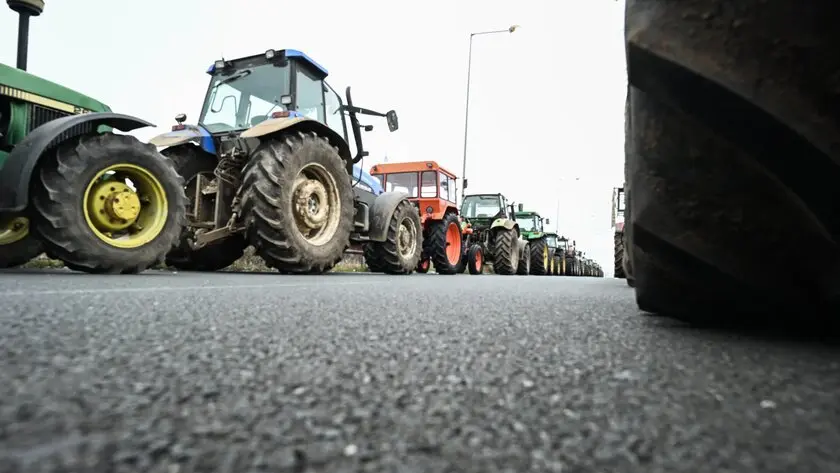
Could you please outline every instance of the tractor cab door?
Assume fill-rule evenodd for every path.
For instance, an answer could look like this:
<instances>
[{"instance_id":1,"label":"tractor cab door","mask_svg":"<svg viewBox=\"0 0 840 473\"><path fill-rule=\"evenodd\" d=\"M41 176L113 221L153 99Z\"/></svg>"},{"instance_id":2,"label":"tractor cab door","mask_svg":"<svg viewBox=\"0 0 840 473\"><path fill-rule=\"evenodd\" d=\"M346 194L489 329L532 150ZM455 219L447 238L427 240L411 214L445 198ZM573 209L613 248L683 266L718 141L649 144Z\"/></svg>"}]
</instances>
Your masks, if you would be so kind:
<instances>
[{"instance_id":1,"label":"tractor cab door","mask_svg":"<svg viewBox=\"0 0 840 473\"><path fill-rule=\"evenodd\" d=\"M326 124L325 95L323 82L312 70L305 64L299 61L295 61L294 64L292 81L295 93L295 110L302 115L312 119Z\"/></svg>"}]
</instances>

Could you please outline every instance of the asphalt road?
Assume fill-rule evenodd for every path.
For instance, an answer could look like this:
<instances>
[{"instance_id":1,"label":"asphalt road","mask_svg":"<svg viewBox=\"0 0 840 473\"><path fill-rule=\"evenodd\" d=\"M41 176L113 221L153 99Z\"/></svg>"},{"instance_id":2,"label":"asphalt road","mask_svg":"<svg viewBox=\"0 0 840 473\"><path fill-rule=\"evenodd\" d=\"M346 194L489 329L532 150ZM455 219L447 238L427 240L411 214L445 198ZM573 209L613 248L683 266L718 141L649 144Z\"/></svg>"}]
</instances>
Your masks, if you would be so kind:
<instances>
[{"instance_id":1,"label":"asphalt road","mask_svg":"<svg viewBox=\"0 0 840 473\"><path fill-rule=\"evenodd\" d=\"M274 275L161 273L111 277L44 271L0 273L0 472L116 471L177 473L195 471L245 473L254 471L513 472L840 472L840 345L690 328L664 318L637 315L631 291L620 280L579 278L414 275L407 277L355 274L300 277Z\"/></svg>"}]
</instances>

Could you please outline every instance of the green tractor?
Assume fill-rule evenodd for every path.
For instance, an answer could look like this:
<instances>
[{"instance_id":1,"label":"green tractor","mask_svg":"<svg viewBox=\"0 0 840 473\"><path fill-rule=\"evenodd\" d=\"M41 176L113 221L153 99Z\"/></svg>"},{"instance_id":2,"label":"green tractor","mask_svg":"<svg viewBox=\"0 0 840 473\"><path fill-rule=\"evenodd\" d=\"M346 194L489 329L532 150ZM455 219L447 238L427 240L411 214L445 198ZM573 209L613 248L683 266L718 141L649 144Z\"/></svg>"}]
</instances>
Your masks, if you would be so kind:
<instances>
[{"instance_id":1,"label":"green tractor","mask_svg":"<svg viewBox=\"0 0 840 473\"><path fill-rule=\"evenodd\" d=\"M549 275L553 274L553 258L544 228L544 224L550 224L550 219L541 217L536 211L525 211L522 204L519 204L518 210L515 214L515 220L520 226L522 238L526 241L527 254L529 255L530 265L530 269L529 273L533 275Z\"/></svg>"},{"instance_id":2,"label":"green tractor","mask_svg":"<svg viewBox=\"0 0 840 473\"><path fill-rule=\"evenodd\" d=\"M398 130L398 117L393 110L384 114L355 106L347 86L345 104L340 96L326 81L328 70L301 51L290 49L269 49L262 53L230 60L219 59L207 71L210 78L197 124L186 124L186 114L178 114L171 131L151 139L151 143L165 149L160 152L174 160L181 175L185 177L189 198L189 220L178 247L167 256L167 264L183 270L213 271L225 268L241 257L245 248L251 244L266 264L282 273L319 274L331 270L343 257L350 244L362 247L370 267L388 274L409 274L417 268L423 244L420 214L405 192L385 192L377 180L362 170L360 162L369 153L363 149L362 131L371 131L374 125L360 124L359 115L384 117L391 132Z\"/></svg>"},{"instance_id":3,"label":"green tractor","mask_svg":"<svg viewBox=\"0 0 840 473\"><path fill-rule=\"evenodd\" d=\"M125 132L152 125L144 120L112 112L108 106L80 93L26 72L29 17L40 15L44 7L43 0L7 0L9 7L20 14L17 69L0 63L0 268L17 267L42 253L63 261L70 269L94 273L133 273L142 271L162 259L178 240L185 217L186 199L182 181L171 161L160 155L152 145L144 144L132 136L112 133L114 128Z\"/></svg>"},{"instance_id":4,"label":"green tractor","mask_svg":"<svg viewBox=\"0 0 840 473\"><path fill-rule=\"evenodd\" d=\"M514 218L514 204L508 202L503 194L474 194L464 196L461 208L462 229L464 234L464 250L468 251L476 245L482 249L486 259L493 265L493 270L496 274L507 275L521 274L522 266L527 267L528 258L525 249L524 241L520 237L520 228Z\"/></svg>"},{"instance_id":5,"label":"green tractor","mask_svg":"<svg viewBox=\"0 0 840 473\"><path fill-rule=\"evenodd\" d=\"M546 232L545 235L547 245L549 250L550 268L551 268L549 274L555 276L563 275L564 267L565 267L564 262L563 250L560 246L560 237L557 233L551 232Z\"/></svg>"}]
</instances>

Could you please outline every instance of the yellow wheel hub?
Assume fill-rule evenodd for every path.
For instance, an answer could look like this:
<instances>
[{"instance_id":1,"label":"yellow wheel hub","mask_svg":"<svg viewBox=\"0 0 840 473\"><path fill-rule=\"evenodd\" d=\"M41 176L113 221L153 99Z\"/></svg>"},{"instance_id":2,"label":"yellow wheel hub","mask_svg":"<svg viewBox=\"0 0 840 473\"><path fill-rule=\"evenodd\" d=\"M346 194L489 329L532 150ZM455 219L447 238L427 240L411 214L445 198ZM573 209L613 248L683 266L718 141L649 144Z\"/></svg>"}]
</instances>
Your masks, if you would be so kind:
<instances>
[{"instance_id":1,"label":"yellow wheel hub","mask_svg":"<svg viewBox=\"0 0 840 473\"><path fill-rule=\"evenodd\" d=\"M165 191L159 180L149 170L133 164L119 164L110 166L100 171L87 186L84 196L84 216L90 230L99 238L110 245L120 248L136 248L148 243L158 236L165 226L168 214L168 205ZM125 181L130 181L134 188L130 187Z\"/></svg>"},{"instance_id":2,"label":"yellow wheel hub","mask_svg":"<svg viewBox=\"0 0 840 473\"><path fill-rule=\"evenodd\" d=\"M543 267L546 268L548 267L548 250L547 246L544 246L543 249L543 258L544 262L543 263Z\"/></svg>"},{"instance_id":3,"label":"yellow wheel hub","mask_svg":"<svg viewBox=\"0 0 840 473\"><path fill-rule=\"evenodd\" d=\"M0 245L8 245L21 240L27 236L29 232L29 222L27 218L23 217L19 217L0 222Z\"/></svg>"}]
</instances>

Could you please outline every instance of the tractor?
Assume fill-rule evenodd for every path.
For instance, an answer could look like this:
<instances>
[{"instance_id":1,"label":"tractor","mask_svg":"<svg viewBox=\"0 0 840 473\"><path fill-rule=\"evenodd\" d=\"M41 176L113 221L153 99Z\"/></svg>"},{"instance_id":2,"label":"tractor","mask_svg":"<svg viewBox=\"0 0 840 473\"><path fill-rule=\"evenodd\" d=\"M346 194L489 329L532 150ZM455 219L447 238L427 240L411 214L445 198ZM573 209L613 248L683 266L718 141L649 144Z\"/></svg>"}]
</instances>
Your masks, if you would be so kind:
<instances>
[{"instance_id":1,"label":"tractor","mask_svg":"<svg viewBox=\"0 0 840 473\"><path fill-rule=\"evenodd\" d=\"M559 247L560 242L559 241L560 236L556 233L552 232L546 232L545 237L549 252L550 266L550 270L549 274L554 276L563 275L565 266L565 260L563 256L563 249Z\"/></svg>"},{"instance_id":2,"label":"tractor","mask_svg":"<svg viewBox=\"0 0 840 473\"><path fill-rule=\"evenodd\" d=\"M482 247L476 244L465 248L456 200L457 196L456 176L433 161L419 161L415 162L391 163L377 164L371 168L370 174L379 178L386 189L408 193L411 202L416 206L420 215L423 232L423 252L416 271L426 274L433 263L437 273L449 275L461 273L468 267L470 274L481 274L483 268L484 254Z\"/></svg>"},{"instance_id":3,"label":"tractor","mask_svg":"<svg viewBox=\"0 0 840 473\"><path fill-rule=\"evenodd\" d=\"M568 276L576 276L580 275L581 263L576 249L575 248L576 242L573 240L571 241L563 235L558 240L558 248L560 249L563 256L563 275Z\"/></svg>"},{"instance_id":4,"label":"tractor","mask_svg":"<svg viewBox=\"0 0 840 473\"><path fill-rule=\"evenodd\" d=\"M526 242L530 261L530 269L529 273L533 275L550 275L554 272L553 265L554 261L549 247L546 234L544 231L544 225L549 224L551 220L541 217L536 211L525 211L524 209L515 212L515 220L520 226L522 237Z\"/></svg>"},{"instance_id":5,"label":"tractor","mask_svg":"<svg viewBox=\"0 0 840 473\"><path fill-rule=\"evenodd\" d=\"M29 18L40 15L44 8L44 0L7 0L9 7L20 14L17 68L0 64L0 268L17 267L42 253L60 260L70 269L93 273L137 273L161 261L178 240L185 219L186 203L182 180L171 161L158 153L154 146L142 143L132 136L112 133L113 128L126 132L153 125L138 118L112 112L108 106L85 95L26 72Z\"/></svg>"},{"instance_id":6,"label":"tractor","mask_svg":"<svg viewBox=\"0 0 840 473\"><path fill-rule=\"evenodd\" d=\"M464 247L475 252L475 245L479 246L486 259L492 263L494 273L502 275L509 275L520 274L520 266L526 265L529 259L524 252L525 248L524 240L520 239L520 229L514 218L514 203L509 203L503 194L474 194L464 196L461 207L462 228L465 239Z\"/></svg>"},{"instance_id":7,"label":"tractor","mask_svg":"<svg viewBox=\"0 0 840 473\"><path fill-rule=\"evenodd\" d=\"M625 252L625 222L626 196L624 187L613 188L611 225L614 230L614 277L621 279L628 279L628 284L632 284L631 278L628 278L628 269L629 259Z\"/></svg>"},{"instance_id":8,"label":"tractor","mask_svg":"<svg viewBox=\"0 0 840 473\"><path fill-rule=\"evenodd\" d=\"M351 244L361 246L378 271L390 274L409 274L417 268L422 248L421 217L404 192L382 192L376 179L361 170L361 160L369 154L363 148L362 131L371 131L374 126L360 124L359 115L385 117L391 133L398 129L398 117L393 109L385 114L355 106L348 86L345 105L338 93L325 81L328 70L301 51L269 49L263 53L231 60L218 59L207 70L210 80L196 125L186 124L186 114L177 114L172 130L150 140L175 162L177 171L185 178L189 199L188 221L178 246L167 257L167 265L184 270L213 271L227 267L243 255L244 249L250 244L267 265L282 273L321 274L335 267ZM348 124L354 139L349 139Z\"/></svg>"}]
</instances>

